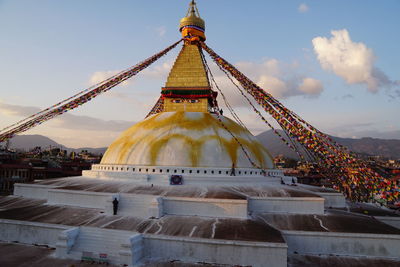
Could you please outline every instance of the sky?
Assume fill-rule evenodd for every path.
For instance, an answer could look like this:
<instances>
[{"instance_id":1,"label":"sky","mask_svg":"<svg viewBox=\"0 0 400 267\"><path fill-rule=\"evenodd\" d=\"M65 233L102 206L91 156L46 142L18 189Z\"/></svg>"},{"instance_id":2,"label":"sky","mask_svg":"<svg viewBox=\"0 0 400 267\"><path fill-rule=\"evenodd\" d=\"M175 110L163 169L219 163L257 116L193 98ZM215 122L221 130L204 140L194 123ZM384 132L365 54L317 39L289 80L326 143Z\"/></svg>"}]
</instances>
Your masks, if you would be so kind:
<instances>
[{"instance_id":1,"label":"sky","mask_svg":"<svg viewBox=\"0 0 400 267\"><path fill-rule=\"evenodd\" d=\"M399 50L400 0L375 1L371 0L281 1L198 0L197 5L201 16L206 22L207 44L225 59L236 66L256 83L318 129L331 135L354 138L368 137L400 139L400 56ZM91 0L45 1L0 0L0 129L56 103L90 86L159 52L180 38L178 29L179 21L186 13L190 0L121 0L117 1ZM125 129L144 118L159 96L169 71L179 51L179 46L143 72L84 105L24 133L45 135L68 147L106 147ZM209 63L218 83L237 113L255 135L269 129L241 98L234 87L208 58Z\"/></svg>"}]
</instances>

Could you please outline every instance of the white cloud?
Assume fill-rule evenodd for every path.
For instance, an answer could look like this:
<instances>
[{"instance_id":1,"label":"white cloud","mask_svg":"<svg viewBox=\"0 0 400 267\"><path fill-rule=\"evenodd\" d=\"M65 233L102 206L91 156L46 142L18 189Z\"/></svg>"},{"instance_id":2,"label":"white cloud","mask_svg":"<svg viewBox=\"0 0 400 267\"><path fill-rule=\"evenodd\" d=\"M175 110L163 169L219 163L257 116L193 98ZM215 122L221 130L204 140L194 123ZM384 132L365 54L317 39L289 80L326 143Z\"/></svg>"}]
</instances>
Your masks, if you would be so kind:
<instances>
[{"instance_id":1,"label":"white cloud","mask_svg":"<svg viewBox=\"0 0 400 267\"><path fill-rule=\"evenodd\" d=\"M300 13L304 13L309 11L309 8L307 4L303 3L299 5L298 10Z\"/></svg>"},{"instance_id":2,"label":"white cloud","mask_svg":"<svg viewBox=\"0 0 400 267\"><path fill-rule=\"evenodd\" d=\"M345 29L341 30L331 30L332 38L321 37L317 37L312 40L314 51L323 69L334 72L337 75L345 80L349 84L366 84L369 92L377 92L382 87L389 87L398 83L390 80L381 70L374 66L375 56L372 50L363 43L359 42L353 42L350 37L349 32Z\"/></svg>"},{"instance_id":3,"label":"white cloud","mask_svg":"<svg viewBox=\"0 0 400 267\"><path fill-rule=\"evenodd\" d=\"M56 141L68 147L75 147L75 148L84 146L93 147L100 147L109 145L120 133L136 123L136 122L119 120L106 120L88 116L77 115L66 113L52 119L46 123L37 126L27 131L28 134L38 134L50 137ZM13 105L0 102L0 113L16 121L41 111L40 107ZM8 126L9 125L1 125L1 128Z\"/></svg>"},{"instance_id":4,"label":"white cloud","mask_svg":"<svg viewBox=\"0 0 400 267\"><path fill-rule=\"evenodd\" d=\"M168 74L172 67L174 61L169 60L169 61L159 64L155 64L143 70L140 74L141 76L158 79L163 79L165 80ZM99 83L121 72L121 70L110 70L108 71L97 71L92 74L89 78L88 83L91 86ZM123 86L131 85L133 80L133 77L121 83L122 87Z\"/></svg>"},{"instance_id":5,"label":"white cloud","mask_svg":"<svg viewBox=\"0 0 400 267\"><path fill-rule=\"evenodd\" d=\"M277 98L285 98L302 95L305 96L318 96L323 90L323 86L320 81L302 74L300 65L297 61L290 64L282 62L276 59L267 59L260 63L248 62L240 62L235 64L239 70L246 74L262 88Z\"/></svg>"},{"instance_id":6,"label":"white cloud","mask_svg":"<svg viewBox=\"0 0 400 267\"><path fill-rule=\"evenodd\" d=\"M166 32L166 28L165 26L161 26L159 27L158 27L155 29L157 34L158 34L159 37L161 37L165 36Z\"/></svg>"},{"instance_id":7,"label":"white cloud","mask_svg":"<svg viewBox=\"0 0 400 267\"><path fill-rule=\"evenodd\" d=\"M259 86L275 97L280 98L284 98L288 93L289 89L286 83L280 79L276 77L268 75L261 75L258 80L257 83Z\"/></svg>"},{"instance_id":8,"label":"white cloud","mask_svg":"<svg viewBox=\"0 0 400 267\"><path fill-rule=\"evenodd\" d=\"M304 78L302 82L299 87L299 90L310 96L317 96L322 92L323 88L323 87L322 83L318 80L311 78Z\"/></svg>"},{"instance_id":9,"label":"white cloud","mask_svg":"<svg viewBox=\"0 0 400 267\"><path fill-rule=\"evenodd\" d=\"M249 62L241 62L234 64L237 68L267 92L280 99L295 96L316 97L320 95L323 90L323 86L320 81L306 76L301 73L302 66L296 62L288 64L282 62L276 59L266 59L259 63ZM215 64L210 64L211 71L220 89L226 97L230 105L236 109L240 110L240 114L249 110L249 105L246 99L242 96L238 90L226 76ZM220 107L225 107L224 101L219 92L217 99ZM246 94L252 103L256 108L261 109L252 97ZM252 122L250 119L246 124ZM227 114L226 108L224 114ZM236 80L233 81L237 84Z\"/></svg>"},{"instance_id":10,"label":"white cloud","mask_svg":"<svg viewBox=\"0 0 400 267\"><path fill-rule=\"evenodd\" d=\"M91 75L89 79L89 83L91 86L102 82L103 81L121 72L121 70L111 70L109 71L99 71L95 72ZM131 82L132 81L128 79L121 83L122 86L126 86L130 84Z\"/></svg>"},{"instance_id":11,"label":"white cloud","mask_svg":"<svg viewBox=\"0 0 400 267\"><path fill-rule=\"evenodd\" d=\"M112 120L105 120L93 117L87 116L75 115L67 113L56 117L51 120L52 126L67 129L78 130L101 131L103 130L120 132L128 127L134 123L128 121ZM9 116L13 116L25 118L42 110L37 107L25 106L13 105L2 103L0 101L0 113Z\"/></svg>"},{"instance_id":12,"label":"white cloud","mask_svg":"<svg viewBox=\"0 0 400 267\"><path fill-rule=\"evenodd\" d=\"M37 107L26 106L22 106L12 105L0 102L0 113L7 116L19 116L26 117L41 111L41 109Z\"/></svg>"},{"instance_id":13,"label":"white cloud","mask_svg":"<svg viewBox=\"0 0 400 267\"><path fill-rule=\"evenodd\" d=\"M169 61L159 64L152 66L142 71L141 75L146 77L158 79L163 79L161 80L165 81L173 65L174 61L175 60L169 60Z\"/></svg>"}]
</instances>

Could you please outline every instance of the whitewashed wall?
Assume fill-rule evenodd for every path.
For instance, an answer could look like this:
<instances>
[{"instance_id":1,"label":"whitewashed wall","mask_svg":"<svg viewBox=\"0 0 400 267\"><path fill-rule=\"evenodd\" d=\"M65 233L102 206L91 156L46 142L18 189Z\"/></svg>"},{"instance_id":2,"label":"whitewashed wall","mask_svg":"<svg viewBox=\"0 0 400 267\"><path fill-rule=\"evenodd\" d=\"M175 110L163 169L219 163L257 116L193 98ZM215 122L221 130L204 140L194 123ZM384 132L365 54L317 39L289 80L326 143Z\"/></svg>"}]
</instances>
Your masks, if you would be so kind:
<instances>
[{"instance_id":1,"label":"whitewashed wall","mask_svg":"<svg viewBox=\"0 0 400 267\"><path fill-rule=\"evenodd\" d=\"M111 194L107 199L105 209L107 214L113 214L113 206L112 202L114 197L118 197L119 201L118 206L118 215L129 216L141 217L142 218L159 217L158 211L152 209L158 209L159 205L157 201L158 196L147 195L129 194Z\"/></svg>"},{"instance_id":2,"label":"whitewashed wall","mask_svg":"<svg viewBox=\"0 0 400 267\"><path fill-rule=\"evenodd\" d=\"M325 199L325 204L324 204L326 208L332 207L333 208L342 208L346 207L346 200L342 193L328 193L314 192Z\"/></svg>"},{"instance_id":3,"label":"whitewashed wall","mask_svg":"<svg viewBox=\"0 0 400 267\"><path fill-rule=\"evenodd\" d=\"M387 224L397 228L400 229L400 217L381 216L374 216L374 218L378 219L378 220L383 222Z\"/></svg>"},{"instance_id":4,"label":"whitewashed wall","mask_svg":"<svg viewBox=\"0 0 400 267\"><path fill-rule=\"evenodd\" d=\"M296 231L283 231L284 237L288 245L289 253L310 254L322 254L327 255L331 254L335 255L356 256L382 257L389 258L399 258L400 252L400 235L373 234L353 233L314 232Z\"/></svg>"},{"instance_id":5,"label":"whitewashed wall","mask_svg":"<svg viewBox=\"0 0 400 267\"><path fill-rule=\"evenodd\" d=\"M324 214L324 199L316 197L263 197L257 198L253 197L249 199L249 212L262 213L287 213L310 214Z\"/></svg>"},{"instance_id":6,"label":"whitewashed wall","mask_svg":"<svg viewBox=\"0 0 400 267\"><path fill-rule=\"evenodd\" d=\"M86 191L68 190L52 189L48 191L48 203L54 205L65 205L81 207L94 208L105 209L107 200L111 198L111 193L92 192Z\"/></svg>"},{"instance_id":7,"label":"whitewashed wall","mask_svg":"<svg viewBox=\"0 0 400 267\"><path fill-rule=\"evenodd\" d=\"M215 240L195 238L185 238L150 235L145 235L144 241L145 247L145 259L179 260L193 263L200 262L226 264L230 266L237 265L257 267L273 266L276 267L287 267L287 246L283 243L267 243L220 240Z\"/></svg>"},{"instance_id":8,"label":"whitewashed wall","mask_svg":"<svg viewBox=\"0 0 400 267\"><path fill-rule=\"evenodd\" d=\"M16 183L15 185L14 183L14 195L16 196L20 196L28 198L39 199L47 199L48 197L48 191L56 187L54 186L43 185L29 184L20 184Z\"/></svg>"},{"instance_id":9,"label":"whitewashed wall","mask_svg":"<svg viewBox=\"0 0 400 267\"><path fill-rule=\"evenodd\" d=\"M47 245L54 248L58 239L58 235L63 231L71 227L67 226L32 222L31 222L0 219L0 240L5 241L12 242L16 241L20 243L28 244L32 244Z\"/></svg>"},{"instance_id":10,"label":"whitewashed wall","mask_svg":"<svg viewBox=\"0 0 400 267\"><path fill-rule=\"evenodd\" d=\"M177 197L165 197L162 199L163 205L163 214L174 215L202 216L211 217L245 218L247 218L247 200L216 199L195 198Z\"/></svg>"}]
</instances>

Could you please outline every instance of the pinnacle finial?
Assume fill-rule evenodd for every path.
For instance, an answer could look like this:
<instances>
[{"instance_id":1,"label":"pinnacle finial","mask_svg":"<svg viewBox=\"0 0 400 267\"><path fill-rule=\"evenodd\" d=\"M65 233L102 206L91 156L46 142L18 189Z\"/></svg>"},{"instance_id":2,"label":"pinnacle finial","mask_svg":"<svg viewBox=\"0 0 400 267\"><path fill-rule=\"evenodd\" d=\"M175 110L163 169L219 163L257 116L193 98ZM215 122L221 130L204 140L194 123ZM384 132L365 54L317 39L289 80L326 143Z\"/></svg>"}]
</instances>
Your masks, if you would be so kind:
<instances>
[{"instance_id":1,"label":"pinnacle finial","mask_svg":"<svg viewBox=\"0 0 400 267\"><path fill-rule=\"evenodd\" d=\"M189 7L188 10L186 14L186 17L196 17L200 18L200 14L197 8L197 5L195 1L193 0L189 3Z\"/></svg>"},{"instance_id":2,"label":"pinnacle finial","mask_svg":"<svg viewBox=\"0 0 400 267\"><path fill-rule=\"evenodd\" d=\"M191 39L196 38L204 41L206 39L204 34L205 28L205 24L203 19L201 19L199 12L196 5L196 2L193 0L189 3L189 8L187 12L185 17L181 19L180 24L180 31L182 34L183 38L187 39Z\"/></svg>"}]
</instances>

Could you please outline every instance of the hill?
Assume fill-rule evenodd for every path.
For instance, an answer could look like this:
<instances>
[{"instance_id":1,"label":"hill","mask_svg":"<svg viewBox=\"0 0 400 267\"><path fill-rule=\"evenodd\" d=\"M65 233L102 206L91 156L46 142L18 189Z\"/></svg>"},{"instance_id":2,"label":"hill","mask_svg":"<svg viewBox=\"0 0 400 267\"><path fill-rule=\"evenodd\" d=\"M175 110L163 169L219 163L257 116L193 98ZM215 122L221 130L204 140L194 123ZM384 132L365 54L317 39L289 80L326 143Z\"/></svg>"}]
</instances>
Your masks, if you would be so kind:
<instances>
[{"instance_id":1,"label":"hill","mask_svg":"<svg viewBox=\"0 0 400 267\"><path fill-rule=\"evenodd\" d=\"M10 140L10 148L18 150L25 150L27 151L36 147L39 146L43 148L54 147L63 148L61 149L66 149L66 147L45 136L39 135L17 135Z\"/></svg>"},{"instance_id":2,"label":"hill","mask_svg":"<svg viewBox=\"0 0 400 267\"><path fill-rule=\"evenodd\" d=\"M366 137L358 139L333 137L332 137L335 141L347 147L351 150L355 152L360 153L371 155L377 155L386 157L394 159L400 159L400 140L392 139L382 139ZM266 146L273 156L281 154L286 157L297 158L296 153L286 146L272 130L268 130L256 136L259 141L265 146ZM279 130L282 136L284 136L283 130Z\"/></svg>"},{"instance_id":3,"label":"hill","mask_svg":"<svg viewBox=\"0 0 400 267\"><path fill-rule=\"evenodd\" d=\"M10 148L12 149L28 151L38 146L40 146L43 150L51 147L60 148L68 151L69 152L79 152L83 150L87 150L91 153L98 154L104 154L107 148L106 147L98 148L91 148L87 147L79 148L69 148L63 145L58 143L51 139L45 136L39 135L17 135L10 140Z\"/></svg>"},{"instance_id":4,"label":"hill","mask_svg":"<svg viewBox=\"0 0 400 267\"><path fill-rule=\"evenodd\" d=\"M337 142L347 147L354 152L372 155L378 155L394 159L400 159L400 140L392 139L382 139L366 137L358 139L347 138L331 137ZM87 147L79 148L69 148L62 145L47 137L40 135L19 135L11 139L10 148L28 151L28 150L38 146L42 147L43 149L51 147L56 147L64 149L70 152L72 151L79 152L82 150L87 150L92 153L97 154L104 153L107 149L106 147L98 148L91 148ZM296 153L286 146L272 130L268 130L256 136L259 141L265 146L266 146L273 156L281 154L286 157L297 158ZM279 130L283 137L284 135L283 131Z\"/></svg>"}]
</instances>

